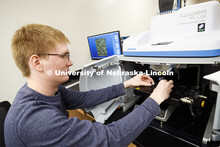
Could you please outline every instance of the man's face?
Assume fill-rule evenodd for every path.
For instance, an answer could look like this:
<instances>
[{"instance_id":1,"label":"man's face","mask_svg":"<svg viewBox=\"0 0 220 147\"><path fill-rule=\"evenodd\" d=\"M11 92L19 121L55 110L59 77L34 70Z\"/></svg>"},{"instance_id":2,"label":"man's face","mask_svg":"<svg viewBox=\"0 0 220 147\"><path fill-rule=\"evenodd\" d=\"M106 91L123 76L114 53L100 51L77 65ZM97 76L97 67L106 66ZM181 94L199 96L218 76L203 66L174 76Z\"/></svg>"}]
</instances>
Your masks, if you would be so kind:
<instances>
[{"instance_id":1,"label":"man's face","mask_svg":"<svg viewBox=\"0 0 220 147\"><path fill-rule=\"evenodd\" d=\"M72 62L73 61L70 61L68 57L69 57L69 50L66 44L62 43L58 43L55 48L55 49L50 52L47 59L45 60L44 61L44 73L54 84L58 84L59 85L67 81L68 81L69 77L68 75L69 67L73 65Z\"/></svg>"}]
</instances>

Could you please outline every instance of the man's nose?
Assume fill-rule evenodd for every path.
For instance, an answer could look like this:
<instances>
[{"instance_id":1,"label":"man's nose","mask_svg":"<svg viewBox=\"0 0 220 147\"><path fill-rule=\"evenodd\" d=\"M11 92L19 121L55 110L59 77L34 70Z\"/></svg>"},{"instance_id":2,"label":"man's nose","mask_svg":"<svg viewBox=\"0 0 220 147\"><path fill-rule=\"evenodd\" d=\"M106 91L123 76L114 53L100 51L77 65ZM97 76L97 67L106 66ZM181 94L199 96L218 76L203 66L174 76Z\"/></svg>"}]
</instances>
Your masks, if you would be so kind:
<instances>
[{"instance_id":1,"label":"man's nose","mask_svg":"<svg viewBox=\"0 0 220 147\"><path fill-rule=\"evenodd\" d=\"M70 66L74 65L72 64L74 63L70 60L69 59L67 65Z\"/></svg>"}]
</instances>

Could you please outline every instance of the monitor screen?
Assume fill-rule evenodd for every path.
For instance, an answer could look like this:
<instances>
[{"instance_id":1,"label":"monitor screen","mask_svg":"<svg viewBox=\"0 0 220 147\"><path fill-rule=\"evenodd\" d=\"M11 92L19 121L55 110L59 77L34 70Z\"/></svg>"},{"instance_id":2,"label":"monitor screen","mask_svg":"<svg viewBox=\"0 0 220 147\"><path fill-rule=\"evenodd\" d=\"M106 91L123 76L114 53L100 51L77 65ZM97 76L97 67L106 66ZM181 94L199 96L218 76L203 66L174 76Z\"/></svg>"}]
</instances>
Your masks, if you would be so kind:
<instances>
[{"instance_id":1,"label":"monitor screen","mask_svg":"<svg viewBox=\"0 0 220 147\"><path fill-rule=\"evenodd\" d=\"M120 39L120 35L119 31L113 31L115 32L110 32L97 35L95 35L87 37L92 60L100 59L114 55L121 55L122 53Z\"/></svg>"}]
</instances>

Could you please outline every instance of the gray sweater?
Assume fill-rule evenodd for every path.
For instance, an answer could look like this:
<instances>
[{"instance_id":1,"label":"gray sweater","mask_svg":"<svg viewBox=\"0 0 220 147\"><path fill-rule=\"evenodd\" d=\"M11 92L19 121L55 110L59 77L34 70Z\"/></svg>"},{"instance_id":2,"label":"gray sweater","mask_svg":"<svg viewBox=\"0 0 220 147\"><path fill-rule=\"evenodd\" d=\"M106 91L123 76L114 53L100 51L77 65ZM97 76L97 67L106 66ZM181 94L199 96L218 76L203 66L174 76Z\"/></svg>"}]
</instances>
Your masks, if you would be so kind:
<instances>
[{"instance_id":1,"label":"gray sweater","mask_svg":"<svg viewBox=\"0 0 220 147\"><path fill-rule=\"evenodd\" d=\"M69 146L84 147L105 147L109 146L116 147L121 147L126 146L134 140L149 124L152 120L160 111L158 104L152 98L147 98L140 106L123 118L107 125L97 122L92 123L92 122L85 120L80 120L75 117L69 119L66 110L69 109L73 109L90 107L125 94L124 84L123 83L98 90L93 90L86 92L80 92L67 89L61 86L59 87L58 92L55 96L46 96L39 93L30 88L25 84L19 91L7 115L5 122L5 138L6 146L11 147L20 147L45 146L47 147L52 146L65 147Z\"/></svg>"}]
</instances>

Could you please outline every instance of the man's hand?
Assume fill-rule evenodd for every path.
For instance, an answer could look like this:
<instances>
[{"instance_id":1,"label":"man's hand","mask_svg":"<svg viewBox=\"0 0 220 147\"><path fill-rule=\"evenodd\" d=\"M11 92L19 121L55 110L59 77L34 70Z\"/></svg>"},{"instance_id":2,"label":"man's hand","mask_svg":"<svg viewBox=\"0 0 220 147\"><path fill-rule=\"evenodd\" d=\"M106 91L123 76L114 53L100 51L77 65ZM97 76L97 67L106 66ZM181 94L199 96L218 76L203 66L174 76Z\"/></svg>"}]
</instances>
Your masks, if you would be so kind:
<instances>
[{"instance_id":1,"label":"man's hand","mask_svg":"<svg viewBox=\"0 0 220 147\"><path fill-rule=\"evenodd\" d=\"M165 80L161 80L158 84L156 88L154 90L150 96L152 98L160 105L164 100L168 99L168 96L169 98L171 91L172 93L172 88L174 87L173 82L172 80L169 81Z\"/></svg>"},{"instance_id":2,"label":"man's hand","mask_svg":"<svg viewBox=\"0 0 220 147\"><path fill-rule=\"evenodd\" d=\"M138 75L128 80L123 83L125 88L129 88L137 86L149 86L153 85L151 84L155 82L153 80L150 76L144 75Z\"/></svg>"}]
</instances>

